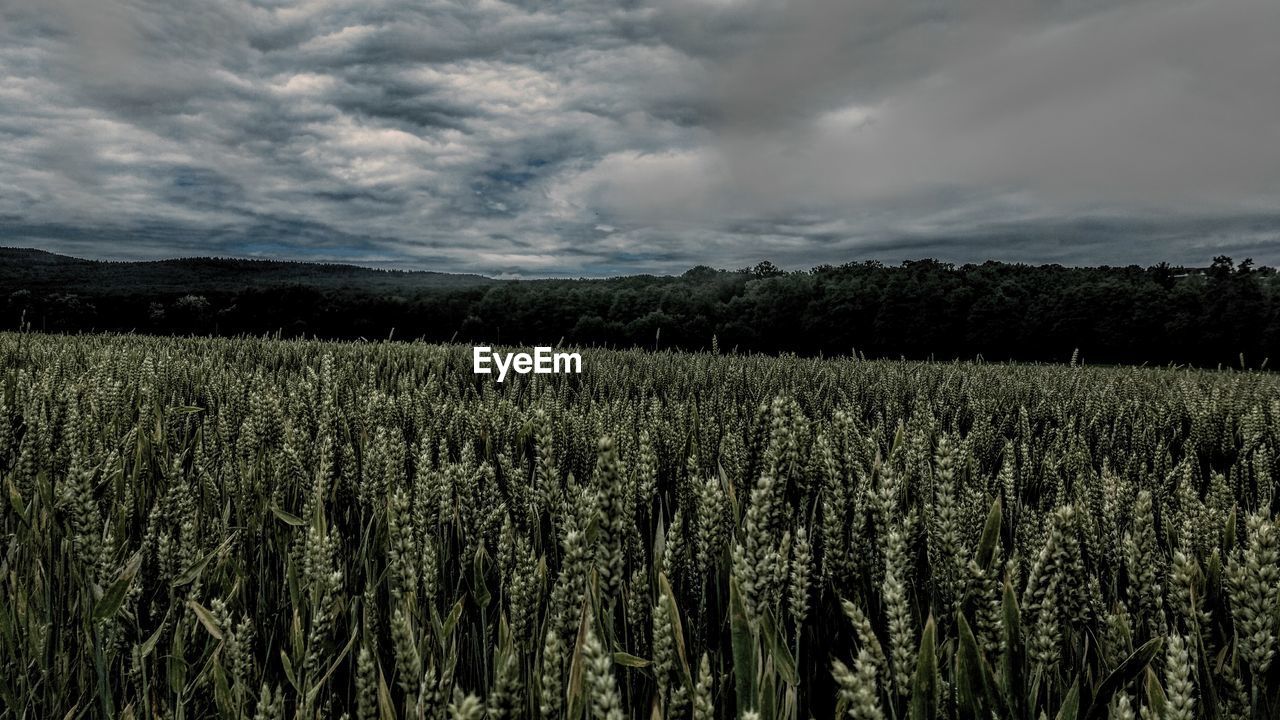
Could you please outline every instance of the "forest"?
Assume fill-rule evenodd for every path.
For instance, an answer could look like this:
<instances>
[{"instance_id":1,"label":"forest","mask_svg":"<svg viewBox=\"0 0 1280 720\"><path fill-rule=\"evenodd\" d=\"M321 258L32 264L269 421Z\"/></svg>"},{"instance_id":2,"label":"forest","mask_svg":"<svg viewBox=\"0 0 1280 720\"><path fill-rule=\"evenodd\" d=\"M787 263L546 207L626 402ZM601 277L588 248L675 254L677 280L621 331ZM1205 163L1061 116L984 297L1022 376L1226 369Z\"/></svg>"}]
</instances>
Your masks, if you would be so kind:
<instances>
[{"instance_id":1,"label":"forest","mask_svg":"<svg viewBox=\"0 0 1280 720\"><path fill-rule=\"evenodd\" d=\"M393 339L519 345L558 343L589 347L703 350L892 358L1066 361L1073 357L1092 363L1181 364L1258 368L1280 351L1280 290L1274 269L1220 255L1206 267L1073 267L992 262L958 265L931 260L907 261L895 266L867 260L787 272L766 261L751 268L726 271L699 265L678 276L644 275L603 279L497 280L476 276L377 270L347 266L204 259L143 263L97 263L41 253L39 263L8 255L0 276L0 327L66 333L98 331L170 335L317 337L324 339Z\"/></svg>"}]
</instances>

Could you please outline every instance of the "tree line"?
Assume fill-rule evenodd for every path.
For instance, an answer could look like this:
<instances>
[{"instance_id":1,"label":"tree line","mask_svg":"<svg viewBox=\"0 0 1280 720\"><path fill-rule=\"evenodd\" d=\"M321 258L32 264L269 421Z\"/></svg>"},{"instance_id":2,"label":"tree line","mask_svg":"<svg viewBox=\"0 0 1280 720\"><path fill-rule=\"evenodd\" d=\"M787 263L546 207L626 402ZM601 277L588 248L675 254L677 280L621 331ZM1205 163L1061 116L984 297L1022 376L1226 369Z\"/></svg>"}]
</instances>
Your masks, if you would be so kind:
<instances>
[{"instance_id":1,"label":"tree line","mask_svg":"<svg viewBox=\"0 0 1280 720\"><path fill-rule=\"evenodd\" d=\"M59 285L55 267L37 279L0 280L0 306L11 329L25 322L31 329L49 332L113 331L164 334L234 335L276 333L286 337L394 339L516 345L551 344L751 352L951 359L1067 361L1077 352L1085 362L1262 366L1266 359L1280 354L1280 287L1275 270L1218 256L1208 268L1035 266L995 262L955 265L926 259L891 266L869 261L786 272L767 262L737 271L698 266L678 276L635 276L606 279L495 281L476 285L411 287L320 286L297 281L222 290L201 287L199 293L133 284L125 290L105 286Z\"/></svg>"}]
</instances>

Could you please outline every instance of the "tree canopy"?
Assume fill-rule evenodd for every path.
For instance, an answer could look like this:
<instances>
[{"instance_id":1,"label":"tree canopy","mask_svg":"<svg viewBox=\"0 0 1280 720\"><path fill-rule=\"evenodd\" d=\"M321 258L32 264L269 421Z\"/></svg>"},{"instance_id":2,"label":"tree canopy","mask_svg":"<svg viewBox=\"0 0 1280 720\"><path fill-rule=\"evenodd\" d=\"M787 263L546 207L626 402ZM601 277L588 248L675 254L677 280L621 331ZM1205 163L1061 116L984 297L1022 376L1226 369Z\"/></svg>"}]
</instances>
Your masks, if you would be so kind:
<instances>
[{"instance_id":1,"label":"tree canopy","mask_svg":"<svg viewBox=\"0 0 1280 720\"><path fill-rule=\"evenodd\" d=\"M455 282L435 273L430 283L353 268L347 273L298 263L293 275L273 265L271 282L160 284L140 280L129 264L112 264L112 276L87 284L80 268L73 273L51 263L0 277L0 310L6 327L16 327L22 318L35 330L70 332L97 330L170 334L260 334L379 339L388 338L528 345L560 343L693 350L710 349L713 336L722 351L840 355L857 352L869 357L970 358L1065 361L1078 349L1085 362L1226 364L1256 366L1280 352L1280 288L1274 270L1218 256L1207 268L1033 266L992 262L956 265L930 260L908 261L894 267L864 261L787 273L768 261L732 272L699 265L676 277L636 276L605 279Z\"/></svg>"}]
</instances>

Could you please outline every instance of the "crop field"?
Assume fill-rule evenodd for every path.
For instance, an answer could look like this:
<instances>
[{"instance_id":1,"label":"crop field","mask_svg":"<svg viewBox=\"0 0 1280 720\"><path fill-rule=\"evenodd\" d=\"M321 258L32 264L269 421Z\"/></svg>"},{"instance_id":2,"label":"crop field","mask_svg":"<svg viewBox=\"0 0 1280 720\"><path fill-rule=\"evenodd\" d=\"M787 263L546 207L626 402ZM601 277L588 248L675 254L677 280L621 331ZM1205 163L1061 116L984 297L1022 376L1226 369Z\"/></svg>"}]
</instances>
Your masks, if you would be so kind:
<instances>
[{"instance_id":1,"label":"crop field","mask_svg":"<svg viewBox=\"0 0 1280 720\"><path fill-rule=\"evenodd\" d=\"M1277 523L1276 449L1280 443L1280 381L1272 373L863 360L582 350L582 374L509 376L503 384L472 373L469 346L4 334L0 344L0 718L401 718L756 718L760 720L978 718L1280 718L1280 528Z\"/></svg>"}]
</instances>

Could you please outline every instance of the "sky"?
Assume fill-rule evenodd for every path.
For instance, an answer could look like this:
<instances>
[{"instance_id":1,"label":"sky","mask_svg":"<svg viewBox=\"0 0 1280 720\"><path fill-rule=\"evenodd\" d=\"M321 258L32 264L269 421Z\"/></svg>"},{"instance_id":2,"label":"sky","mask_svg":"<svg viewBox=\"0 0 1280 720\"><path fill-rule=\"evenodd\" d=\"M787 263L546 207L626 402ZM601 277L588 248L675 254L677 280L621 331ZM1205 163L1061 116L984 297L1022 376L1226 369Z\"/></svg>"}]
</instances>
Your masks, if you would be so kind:
<instances>
[{"instance_id":1,"label":"sky","mask_svg":"<svg viewBox=\"0 0 1280 720\"><path fill-rule=\"evenodd\" d=\"M32 247L89 258L142 259L206 255L313 260L518 277L678 273L697 264L736 269L767 259L792 270L866 259L1147 265L1162 261L1203 265L1219 254L1280 265L1280 2L1265 0L727 0L440 2L428 0L0 0L0 245Z\"/></svg>"}]
</instances>

